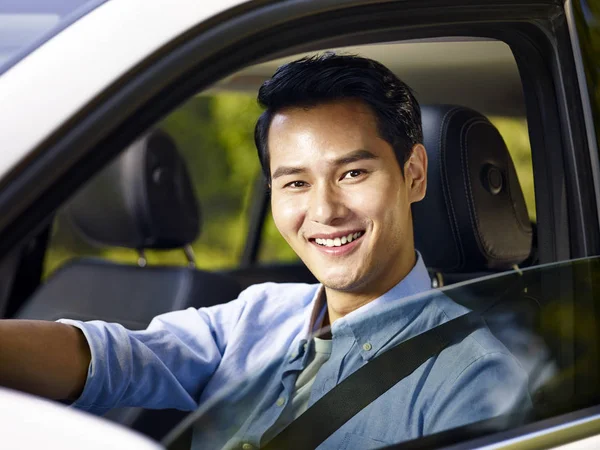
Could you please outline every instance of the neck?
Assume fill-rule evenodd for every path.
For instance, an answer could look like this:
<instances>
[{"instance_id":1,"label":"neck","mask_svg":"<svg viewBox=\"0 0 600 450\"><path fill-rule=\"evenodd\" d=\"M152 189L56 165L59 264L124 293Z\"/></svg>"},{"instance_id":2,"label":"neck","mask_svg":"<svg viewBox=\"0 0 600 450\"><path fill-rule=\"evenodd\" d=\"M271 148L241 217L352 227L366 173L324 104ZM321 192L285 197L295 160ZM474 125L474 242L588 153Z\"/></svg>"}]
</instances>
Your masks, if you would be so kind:
<instances>
[{"instance_id":1,"label":"neck","mask_svg":"<svg viewBox=\"0 0 600 450\"><path fill-rule=\"evenodd\" d=\"M348 291L341 291L325 287L325 293L327 301L327 315L324 319L324 325L331 325L338 319L354 311L380 297L391 289L404 279L416 264L416 256L414 250L395 265L397 270L389 273L388 276L373 280L354 290Z\"/></svg>"}]
</instances>

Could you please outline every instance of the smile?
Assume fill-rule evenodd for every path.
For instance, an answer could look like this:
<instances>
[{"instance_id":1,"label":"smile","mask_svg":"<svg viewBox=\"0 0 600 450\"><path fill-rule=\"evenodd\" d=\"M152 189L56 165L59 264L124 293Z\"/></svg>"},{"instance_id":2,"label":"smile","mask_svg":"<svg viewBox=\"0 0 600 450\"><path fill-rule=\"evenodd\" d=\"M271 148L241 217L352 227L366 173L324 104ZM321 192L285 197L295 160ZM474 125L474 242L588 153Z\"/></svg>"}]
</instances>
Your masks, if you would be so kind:
<instances>
[{"instance_id":1,"label":"smile","mask_svg":"<svg viewBox=\"0 0 600 450\"><path fill-rule=\"evenodd\" d=\"M327 239L323 238L319 238L313 239L317 244L324 247L340 247L349 244L355 240L361 237L365 232L361 231L360 232L350 233L347 235L340 237L336 237L332 239L328 238Z\"/></svg>"}]
</instances>

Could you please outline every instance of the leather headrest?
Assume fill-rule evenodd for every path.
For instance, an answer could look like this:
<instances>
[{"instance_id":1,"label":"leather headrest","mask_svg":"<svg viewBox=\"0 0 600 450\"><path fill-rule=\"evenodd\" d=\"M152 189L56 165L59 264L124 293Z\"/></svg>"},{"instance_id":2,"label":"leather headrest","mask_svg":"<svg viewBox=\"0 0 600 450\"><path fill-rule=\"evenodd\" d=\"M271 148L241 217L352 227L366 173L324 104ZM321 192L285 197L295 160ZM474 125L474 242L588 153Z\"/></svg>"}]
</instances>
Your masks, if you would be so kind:
<instances>
[{"instance_id":1,"label":"leather headrest","mask_svg":"<svg viewBox=\"0 0 600 450\"><path fill-rule=\"evenodd\" d=\"M448 105L422 106L424 141L429 161L427 193L424 200L413 205L415 244L429 267L440 272L474 272L492 269L504 270L522 262L530 255L532 243L532 230L523 195L510 154L499 132L483 115L464 107Z\"/></svg>"},{"instance_id":2,"label":"leather headrest","mask_svg":"<svg viewBox=\"0 0 600 450\"><path fill-rule=\"evenodd\" d=\"M97 244L108 246L117 246L136 249L172 249L181 247L195 240L200 230L200 210L184 162L177 150L174 142L164 131L156 130L137 141L82 189L68 204L65 212L67 216L86 239Z\"/></svg>"}]
</instances>

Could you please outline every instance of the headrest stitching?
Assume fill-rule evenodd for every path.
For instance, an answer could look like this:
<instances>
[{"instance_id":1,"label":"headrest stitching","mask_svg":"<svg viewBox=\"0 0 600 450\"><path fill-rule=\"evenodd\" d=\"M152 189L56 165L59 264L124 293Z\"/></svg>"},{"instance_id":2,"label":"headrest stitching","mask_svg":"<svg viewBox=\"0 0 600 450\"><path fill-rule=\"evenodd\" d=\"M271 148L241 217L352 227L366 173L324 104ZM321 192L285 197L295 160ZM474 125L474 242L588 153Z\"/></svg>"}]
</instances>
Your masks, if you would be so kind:
<instances>
[{"instance_id":1,"label":"headrest stitching","mask_svg":"<svg viewBox=\"0 0 600 450\"><path fill-rule=\"evenodd\" d=\"M524 234L529 236L533 235L533 230L525 228L518 216L515 209L515 202L511 202L511 207L510 209L514 219L517 224L517 226ZM506 183L507 184L507 188L510 200L512 200L511 184L509 179ZM531 249L526 253L521 253L521 257L527 258L531 252ZM490 124L496 131L498 130ZM510 258L501 258L507 260ZM500 136L503 141L502 137Z\"/></svg>"},{"instance_id":2,"label":"headrest stitching","mask_svg":"<svg viewBox=\"0 0 600 450\"><path fill-rule=\"evenodd\" d=\"M461 162L461 170L463 173L463 182L468 195L469 200L467 204L470 213L469 217L474 236L476 237L477 244L484 253L489 256L496 257L489 248L489 245L485 237L479 232L480 228L480 224L477 212L474 206L474 200L471 185L469 166L469 159L467 156L467 136L472 127L479 124L485 124L488 122L477 117L470 119L462 125L460 136Z\"/></svg>"},{"instance_id":3,"label":"headrest stitching","mask_svg":"<svg viewBox=\"0 0 600 450\"><path fill-rule=\"evenodd\" d=\"M442 183L441 184L446 202L450 207L451 213L447 210L450 221L452 234L453 235L459 251L459 263L448 270L453 270L461 268L464 263L464 256L461 238L459 233L457 220L451 196L449 192L448 183L448 176L446 168L446 161L444 156L445 152L445 144L446 142L444 130L454 115L462 109L459 107L455 107L446 112L442 120L440 125L438 151L439 155L438 161L439 160L441 166L440 175L442 179Z\"/></svg>"},{"instance_id":4,"label":"headrest stitching","mask_svg":"<svg viewBox=\"0 0 600 450\"><path fill-rule=\"evenodd\" d=\"M516 213L515 207L515 203L511 201L511 212L518 226L524 234L528 235L532 235L533 233L532 229L531 228L527 229L527 227L523 224L519 218ZM507 180L507 188L509 192L509 197L512 199L511 185L510 180ZM517 180L518 182L518 178L517 176Z\"/></svg>"}]
</instances>

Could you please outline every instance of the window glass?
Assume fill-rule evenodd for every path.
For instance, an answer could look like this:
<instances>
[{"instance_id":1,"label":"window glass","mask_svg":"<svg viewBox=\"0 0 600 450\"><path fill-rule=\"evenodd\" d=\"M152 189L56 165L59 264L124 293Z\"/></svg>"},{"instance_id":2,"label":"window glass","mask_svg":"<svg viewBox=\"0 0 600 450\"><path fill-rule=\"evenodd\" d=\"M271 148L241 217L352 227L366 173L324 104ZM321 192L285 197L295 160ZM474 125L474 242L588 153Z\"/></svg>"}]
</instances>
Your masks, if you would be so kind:
<instances>
[{"instance_id":1,"label":"window glass","mask_svg":"<svg viewBox=\"0 0 600 450\"><path fill-rule=\"evenodd\" d=\"M363 314L378 324L377 334L389 327L389 340L368 342L365 352L377 345L383 349L378 354L393 353L404 339L418 335L405 336L407 324L403 319L410 309L412 326L419 326L414 317L428 310L443 310L454 318L475 310L473 325L463 325L467 332L458 327L453 330L442 353L420 347L411 349L411 359L438 355L433 364L443 364L444 352L449 359L445 373L448 379L453 379L462 364L467 366L449 391L444 377L421 385L410 378L419 371L409 373L389 390L384 390L378 400L345 424L342 434L349 440L348 430L360 429L360 435L353 435L350 442L377 443L376 449L402 441L393 436L403 436L402 426L410 426L412 416L401 412L418 409L419 402L435 399L422 409L427 412L420 423L434 424L439 422L439 428L421 432L427 436L417 448L436 448L480 435L499 431L595 405L600 397L600 313L599 294L600 257L557 263L488 277L404 298L402 302L381 302ZM214 439L215 408L224 407L217 401L213 401L196 412L196 439L207 433ZM235 423L243 423L251 414L239 403L227 406L230 428L222 427L219 432L235 434ZM395 362L393 355L386 365L377 367L400 372L397 368L407 364L407 357ZM475 361L461 361L469 352L491 352ZM396 419L392 430L384 420L374 420L392 414ZM482 369L470 378L458 379L478 365ZM386 383L386 377L373 373L371 383ZM470 423L475 425L445 432L444 421L452 428ZM240 380L237 389L245 389L255 380ZM439 370L425 363L429 374ZM366 358L366 368L378 359ZM236 386L230 386L227 396L236 391ZM432 384L447 386L437 391ZM259 389L269 389L263 384Z\"/></svg>"},{"instance_id":2,"label":"window glass","mask_svg":"<svg viewBox=\"0 0 600 450\"><path fill-rule=\"evenodd\" d=\"M56 33L106 0L4 0L0 5L0 74L36 48Z\"/></svg>"}]
</instances>

